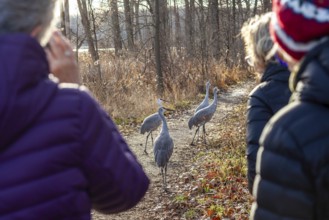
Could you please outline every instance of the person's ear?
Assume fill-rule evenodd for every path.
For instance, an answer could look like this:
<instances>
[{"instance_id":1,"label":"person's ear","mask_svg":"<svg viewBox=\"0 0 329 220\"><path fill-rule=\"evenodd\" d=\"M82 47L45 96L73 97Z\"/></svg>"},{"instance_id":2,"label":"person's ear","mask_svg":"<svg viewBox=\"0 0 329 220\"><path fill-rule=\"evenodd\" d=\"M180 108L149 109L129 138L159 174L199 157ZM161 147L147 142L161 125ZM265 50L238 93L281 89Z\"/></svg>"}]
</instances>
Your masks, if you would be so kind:
<instances>
[{"instance_id":1,"label":"person's ear","mask_svg":"<svg viewBox=\"0 0 329 220\"><path fill-rule=\"evenodd\" d=\"M30 34L32 37L37 38L39 35L41 31L41 26L39 25L35 27Z\"/></svg>"}]
</instances>

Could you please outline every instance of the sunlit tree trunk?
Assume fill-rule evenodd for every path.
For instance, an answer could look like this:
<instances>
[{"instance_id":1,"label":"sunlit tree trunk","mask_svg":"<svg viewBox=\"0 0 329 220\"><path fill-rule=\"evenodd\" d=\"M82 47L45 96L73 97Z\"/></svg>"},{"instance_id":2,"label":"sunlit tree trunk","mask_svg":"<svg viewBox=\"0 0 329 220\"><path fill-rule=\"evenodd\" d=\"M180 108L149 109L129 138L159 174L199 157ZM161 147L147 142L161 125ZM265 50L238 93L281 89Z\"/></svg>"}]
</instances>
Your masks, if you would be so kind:
<instances>
[{"instance_id":1,"label":"sunlit tree trunk","mask_svg":"<svg viewBox=\"0 0 329 220\"><path fill-rule=\"evenodd\" d=\"M71 39L70 30L70 17L69 4L69 0L63 0L63 3L62 1L60 6L61 18L61 30L62 34L68 38L69 39Z\"/></svg>"}]
</instances>

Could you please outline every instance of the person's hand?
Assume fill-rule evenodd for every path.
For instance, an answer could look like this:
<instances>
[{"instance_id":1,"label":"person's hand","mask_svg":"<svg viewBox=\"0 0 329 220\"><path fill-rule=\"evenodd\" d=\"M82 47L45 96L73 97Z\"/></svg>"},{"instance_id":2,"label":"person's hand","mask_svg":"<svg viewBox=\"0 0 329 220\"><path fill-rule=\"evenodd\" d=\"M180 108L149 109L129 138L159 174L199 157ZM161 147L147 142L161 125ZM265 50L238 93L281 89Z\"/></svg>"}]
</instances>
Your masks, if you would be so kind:
<instances>
[{"instance_id":1,"label":"person's hand","mask_svg":"<svg viewBox=\"0 0 329 220\"><path fill-rule=\"evenodd\" d=\"M55 31L52 36L47 47L45 49L51 72L54 76L58 78L60 82L73 83L80 84L80 79L79 68L76 60L71 46L69 40L64 37L59 31Z\"/></svg>"}]
</instances>

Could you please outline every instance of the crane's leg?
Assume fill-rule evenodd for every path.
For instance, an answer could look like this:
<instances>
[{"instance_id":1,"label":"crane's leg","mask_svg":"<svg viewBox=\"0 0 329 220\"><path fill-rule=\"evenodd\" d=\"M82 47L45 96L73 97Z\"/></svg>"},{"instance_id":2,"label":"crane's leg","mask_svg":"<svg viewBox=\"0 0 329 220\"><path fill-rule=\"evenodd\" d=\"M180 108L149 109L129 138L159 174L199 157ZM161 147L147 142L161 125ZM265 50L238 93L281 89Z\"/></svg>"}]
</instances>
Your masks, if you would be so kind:
<instances>
[{"instance_id":1,"label":"crane's leg","mask_svg":"<svg viewBox=\"0 0 329 220\"><path fill-rule=\"evenodd\" d=\"M145 147L144 152L147 156L148 154L146 148L147 150L147 144L148 138L151 133L152 132L149 132L146 138Z\"/></svg>"},{"instance_id":2,"label":"crane's leg","mask_svg":"<svg viewBox=\"0 0 329 220\"><path fill-rule=\"evenodd\" d=\"M206 134L205 123L203 126L203 132L204 144L206 144Z\"/></svg>"},{"instance_id":3,"label":"crane's leg","mask_svg":"<svg viewBox=\"0 0 329 220\"><path fill-rule=\"evenodd\" d=\"M167 163L164 168L164 186L166 187L163 189L167 192L169 192L167 188L167 177L166 179L167 173Z\"/></svg>"},{"instance_id":4,"label":"crane's leg","mask_svg":"<svg viewBox=\"0 0 329 220\"><path fill-rule=\"evenodd\" d=\"M167 182L166 178L167 172L167 163L164 168L164 176L165 186L167 189Z\"/></svg>"},{"instance_id":5,"label":"crane's leg","mask_svg":"<svg viewBox=\"0 0 329 220\"><path fill-rule=\"evenodd\" d=\"M164 172L164 168L162 167L160 168L161 172L162 179L163 189L165 190L166 189L165 182Z\"/></svg>"},{"instance_id":6,"label":"crane's leg","mask_svg":"<svg viewBox=\"0 0 329 220\"><path fill-rule=\"evenodd\" d=\"M152 146L154 146L153 138L152 131L151 131L150 135L151 133Z\"/></svg>"},{"instance_id":7,"label":"crane's leg","mask_svg":"<svg viewBox=\"0 0 329 220\"><path fill-rule=\"evenodd\" d=\"M192 141L190 145L194 146L192 145L194 145L194 140L196 135L199 130L200 126L196 129L196 131Z\"/></svg>"},{"instance_id":8,"label":"crane's leg","mask_svg":"<svg viewBox=\"0 0 329 220\"><path fill-rule=\"evenodd\" d=\"M197 134L197 139L196 141L197 143L200 137L200 132L199 128Z\"/></svg>"}]
</instances>

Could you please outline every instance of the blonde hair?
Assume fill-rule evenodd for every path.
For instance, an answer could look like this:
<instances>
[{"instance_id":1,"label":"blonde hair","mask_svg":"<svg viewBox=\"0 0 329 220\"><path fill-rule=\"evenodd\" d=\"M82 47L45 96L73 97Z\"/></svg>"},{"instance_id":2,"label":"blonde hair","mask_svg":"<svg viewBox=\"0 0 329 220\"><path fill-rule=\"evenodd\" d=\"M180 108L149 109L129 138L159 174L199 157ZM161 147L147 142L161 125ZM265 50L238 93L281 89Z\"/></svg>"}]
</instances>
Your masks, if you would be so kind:
<instances>
[{"instance_id":1,"label":"blonde hair","mask_svg":"<svg viewBox=\"0 0 329 220\"><path fill-rule=\"evenodd\" d=\"M268 63L271 62L267 55L273 47L273 42L270 35L269 28L270 23L273 12L269 12L264 14L254 16L244 23L241 29L241 35L244 42L246 54L255 68L256 71L260 72L264 71L265 68Z\"/></svg>"}]
</instances>

